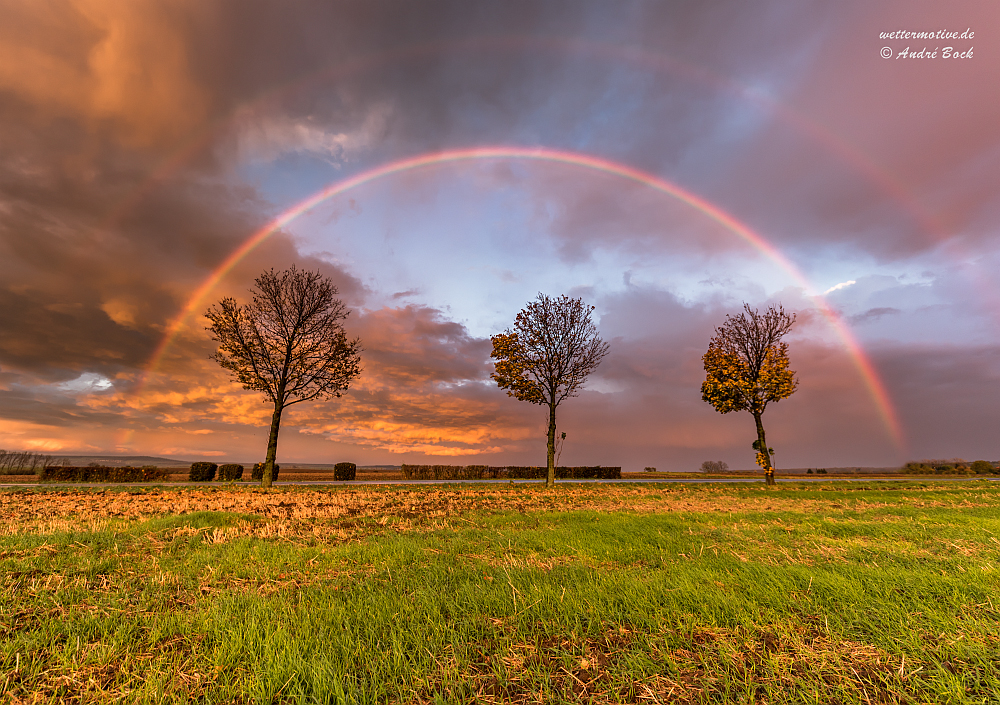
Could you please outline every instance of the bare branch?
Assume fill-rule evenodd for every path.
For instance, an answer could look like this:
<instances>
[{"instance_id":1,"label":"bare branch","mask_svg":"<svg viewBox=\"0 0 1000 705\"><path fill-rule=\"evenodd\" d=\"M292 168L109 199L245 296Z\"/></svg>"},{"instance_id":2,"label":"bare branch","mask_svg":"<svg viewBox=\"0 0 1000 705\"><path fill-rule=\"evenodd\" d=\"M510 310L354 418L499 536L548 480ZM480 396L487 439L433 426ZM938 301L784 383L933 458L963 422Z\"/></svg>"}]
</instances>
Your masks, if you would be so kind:
<instances>
[{"instance_id":1,"label":"bare branch","mask_svg":"<svg viewBox=\"0 0 1000 705\"><path fill-rule=\"evenodd\" d=\"M329 279L316 272L297 270L294 266L278 274L272 269L257 278L250 302L240 307L232 297L223 299L205 313L211 324L208 328L219 345L214 357L245 389L262 392L275 405L265 471L265 485L269 485L276 447L281 411L289 405L315 399L340 397L360 373L361 340L347 338L342 324L350 313L341 301L335 298L338 291Z\"/></svg>"}]
</instances>

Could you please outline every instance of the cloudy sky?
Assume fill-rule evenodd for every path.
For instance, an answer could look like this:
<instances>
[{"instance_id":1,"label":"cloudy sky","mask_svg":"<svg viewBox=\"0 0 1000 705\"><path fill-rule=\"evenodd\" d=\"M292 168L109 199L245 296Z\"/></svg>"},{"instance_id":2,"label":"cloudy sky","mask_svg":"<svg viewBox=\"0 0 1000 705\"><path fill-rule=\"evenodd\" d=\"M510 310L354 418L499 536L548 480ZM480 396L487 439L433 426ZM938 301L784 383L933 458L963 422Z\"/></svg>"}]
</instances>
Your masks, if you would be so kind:
<instances>
[{"instance_id":1,"label":"cloudy sky","mask_svg":"<svg viewBox=\"0 0 1000 705\"><path fill-rule=\"evenodd\" d=\"M292 406L283 422L279 462L544 464L545 411L509 398L490 382L489 342L536 293L576 295L591 304L610 353L582 393L559 408L559 430L568 433L562 463L691 470L710 459L752 467L753 418L744 413L718 414L700 398L701 354L728 312L780 303L798 315L789 350L801 384L795 395L767 409L765 423L778 467L888 465L921 458L1000 459L1000 53L1000 5L993 0L796 2L319 2L11 0L0 8L0 447L63 454L118 453L251 461L263 458L271 409L258 394L240 390L214 362L203 312L224 295L243 299L262 270L295 265L330 275L351 311L347 330L364 341L364 373L343 399ZM958 32L956 37L909 38L899 32ZM307 211L296 206L327 190Z\"/></svg>"}]
</instances>

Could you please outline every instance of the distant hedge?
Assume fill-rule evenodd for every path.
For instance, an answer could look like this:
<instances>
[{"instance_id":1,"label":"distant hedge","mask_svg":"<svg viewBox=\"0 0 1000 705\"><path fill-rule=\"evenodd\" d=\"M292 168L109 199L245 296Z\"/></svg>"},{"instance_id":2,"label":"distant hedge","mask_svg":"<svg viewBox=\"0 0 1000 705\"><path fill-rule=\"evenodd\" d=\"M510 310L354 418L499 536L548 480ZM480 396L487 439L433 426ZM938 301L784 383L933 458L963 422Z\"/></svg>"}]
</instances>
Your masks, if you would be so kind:
<instances>
[{"instance_id":1,"label":"distant hedge","mask_svg":"<svg viewBox=\"0 0 1000 705\"><path fill-rule=\"evenodd\" d=\"M165 480L169 473L164 469L153 467L138 467L126 466L122 467L100 466L50 466L42 469L38 475L39 481L102 482L147 482Z\"/></svg>"},{"instance_id":2,"label":"distant hedge","mask_svg":"<svg viewBox=\"0 0 1000 705\"><path fill-rule=\"evenodd\" d=\"M401 469L403 474L406 479L426 480L431 479L435 480L448 479L485 479L497 476L489 474L490 467L483 465L458 466L454 465L412 465L402 464Z\"/></svg>"},{"instance_id":3,"label":"distant hedge","mask_svg":"<svg viewBox=\"0 0 1000 705\"><path fill-rule=\"evenodd\" d=\"M412 465L402 464L402 473L406 479L424 480L465 479L543 479L547 477L547 466L497 466L475 465L464 466L446 465ZM572 467L561 466L554 469L556 477L562 479L621 479L621 467L582 466Z\"/></svg>"},{"instance_id":4,"label":"distant hedge","mask_svg":"<svg viewBox=\"0 0 1000 705\"><path fill-rule=\"evenodd\" d=\"M251 477L252 480L259 481L263 479L263 471L265 463L255 463L252 470ZM280 465L276 463L273 467L272 476L272 482L277 480L280 467Z\"/></svg>"},{"instance_id":5,"label":"distant hedge","mask_svg":"<svg viewBox=\"0 0 1000 705\"><path fill-rule=\"evenodd\" d=\"M212 481L216 474L217 468L217 464L209 462L196 462L191 465L188 479L192 482L203 482Z\"/></svg>"},{"instance_id":6,"label":"distant hedge","mask_svg":"<svg viewBox=\"0 0 1000 705\"><path fill-rule=\"evenodd\" d=\"M970 469L977 474L992 475L997 474L998 470L993 464L988 461L982 460L977 460L971 464Z\"/></svg>"},{"instance_id":7,"label":"distant hedge","mask_svg":"<svg viewBox=\"0 0 1000 705\"><path fill-rule=\"evenodd\" d=\"M217 481L232 481L241 480L244 470L244 466L239 464L224 464L218 467Z\"/></svg>"},{"instance_id":8,"label":"distant hedge","mask_svg":"<svg viewBox=\"0 0 1000 705\"><path fill-rule=\"evenodd\" d=\"M919 462L908 462L902 470L905 474L927 475L968 475L977 474L994 475L999 473L993 464L987 461L978 461L968 464L963 461L948 461L927 460Z\"/></svg>"},{"instance_id":9,"label":"distant hedge","mask_svg":"<svg viewBox=\"0 0 1000 705\"><path fill-rule=\"evenodd\" d=\"M343 462L341 463L337 463L334 467L334 477L335 481L354 481L356 478L356 463Z\"/></svg>"},{"instance_id":10,"label":"distant hedge","mask_svg":"<svg viewBox=\"0 0 1000 705\"><path fill-rule=\"evenodd\" d=\"M584 466L576 466L566 467L555 467L555 478L560 479L621 479L621 467ZM501 471L497 478L507 478L542 479L547 477L547 467L541 466L529 466L521 467L510 466L495 469Z\"/></svg>"}]
</instances>

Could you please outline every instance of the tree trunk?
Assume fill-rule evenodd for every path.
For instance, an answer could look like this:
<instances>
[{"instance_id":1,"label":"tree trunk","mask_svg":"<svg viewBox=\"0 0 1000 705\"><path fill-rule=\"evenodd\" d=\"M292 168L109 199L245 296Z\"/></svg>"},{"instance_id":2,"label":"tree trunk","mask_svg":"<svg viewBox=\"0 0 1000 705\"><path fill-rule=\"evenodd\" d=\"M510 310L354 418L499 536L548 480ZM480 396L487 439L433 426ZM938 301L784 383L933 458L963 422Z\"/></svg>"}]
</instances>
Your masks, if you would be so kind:
<instances>
[{"instance_id":1,"label":"tree trunk","mask_svg":"<svg viewBox=\"0 0 1000 705\"><path fill-rule=\"evenodd\" d=\"M275 406L272 418L266 456L262 477L261 486L265 488L270 488L272 484L273 473L281 415L283 408L279 403L275 403Z\"/></svg>"},{"instance_id":2,"label":"tree trunk","mask_svg":"<svg viewBox=\"0 0 1000 705\"><path fill-rule=\"evenodd\" d=\"M765 432L762 423L761 415L754 412L754 416L758 438L759 452L763 454L765 459L765 479L766 485L775 485L774 470L771 457L766 443Z\"/></svg>"},{"instance_id":3,"label":"tree trunk","mask_svg":"<svg viewBox=\"0 0 1000 705\"><path fill-rule=\"evenodd\" d=\"M555 454L556 412L556 408L554 404L549 404L549 420L547 440L547 474L546 487L553 487L555 478L555 464L554 460Z\"/></svg>"}]
</instances>

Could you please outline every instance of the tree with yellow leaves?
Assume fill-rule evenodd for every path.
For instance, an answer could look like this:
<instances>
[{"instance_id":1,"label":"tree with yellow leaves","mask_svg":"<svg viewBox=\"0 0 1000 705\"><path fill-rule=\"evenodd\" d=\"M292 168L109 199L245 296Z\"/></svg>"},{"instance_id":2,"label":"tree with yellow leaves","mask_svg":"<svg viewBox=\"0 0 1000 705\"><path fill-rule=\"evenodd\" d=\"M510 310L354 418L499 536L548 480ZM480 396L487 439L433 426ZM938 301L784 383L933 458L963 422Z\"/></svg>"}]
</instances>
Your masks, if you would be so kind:
<instances>
[{"instance_id":1,"label":"tree with yellow leaves","mask_svg":"<svg viewBox=\"0 0 1000 705\"><path fill-rule=\"evenodd\" d=\"M775 484L772 457L774 451L767 446L762 418L766 405L788 397L798 388L795 372L790 370L786 344L780 339L789 332L795 320L795 315L786 313L781 305L771 306L762 314L744 303L744 312L738 316L728 315L723 325L717 328L715 335L710 341L708 350L702 359L707 376L701 387L703 400L713 405L717 411L724 414L733 411L750 411L756 423L757 439L753 444L757 463L765 472L765 480L768 485Z\"/></svg>"},{"instance_id":2,"label":"tree with yellow leaves","mask_svg":"<svg viewBox=\"0 0 1000 705\"><path fill-rule=\"evenodd\" d=\"M553 486L555 477L556 408L566 398L577 395L579 389L607 353L609 346L598 335L589 315L595 308L568 296L552 297L539 293L537 299L528 303L516 316L514 328L492 337L495 372L490 376L508 395L520 400L549 407L549 420L547 438L547 487Z\"/></svg>"}]
</instances>

